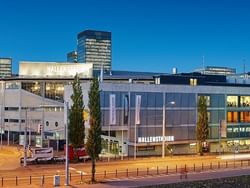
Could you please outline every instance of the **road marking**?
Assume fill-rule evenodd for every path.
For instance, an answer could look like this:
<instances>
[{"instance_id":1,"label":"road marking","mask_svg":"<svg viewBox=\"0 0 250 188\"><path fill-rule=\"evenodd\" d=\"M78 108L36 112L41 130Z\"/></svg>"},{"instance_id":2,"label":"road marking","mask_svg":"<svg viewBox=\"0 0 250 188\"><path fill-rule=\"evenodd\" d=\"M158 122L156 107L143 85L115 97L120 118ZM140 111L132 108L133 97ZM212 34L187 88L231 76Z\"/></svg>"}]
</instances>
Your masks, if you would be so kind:
<instances>
[{"instance_id":1,"label":"road marking","mask_svg":"<svg viewBox=\"0 0 250 188\"><path fill-rule=\"evenodd\" d=\"M70 167L69 166L69 170L74 170L75 171L77 169Z\"/></svg>"},{"instance_id":2,"label":"road marking","mask_svg":"<svg viewBox=\"0 0 250 188\"><path fill-rule=\"evenodd\" d=\"M84 175L88 174L82 171L75 171L78 173Z\"/></svg>"}]
</instances>

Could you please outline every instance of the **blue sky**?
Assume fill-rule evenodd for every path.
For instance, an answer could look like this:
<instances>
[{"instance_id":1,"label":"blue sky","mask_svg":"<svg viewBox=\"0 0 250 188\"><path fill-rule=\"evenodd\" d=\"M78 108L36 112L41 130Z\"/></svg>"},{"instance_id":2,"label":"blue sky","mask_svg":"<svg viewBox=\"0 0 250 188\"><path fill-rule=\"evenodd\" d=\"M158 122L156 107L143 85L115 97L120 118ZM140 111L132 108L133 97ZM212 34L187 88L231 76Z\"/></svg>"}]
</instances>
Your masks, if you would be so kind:
<instances>
[{"instance_id":1,"label":"blue sky","mask_svg":"<svg viewBox=\"0 0 250 188\"><path fill-rule=\"evenodd\" d=\"M120 70L166 72L171 72L172 67L177 67L180 72L189 72L194 69L202 66L202 56L205 56L205 65L221 66L225 66L237 68L237 72L243 72L243 62L245 62L247 71L250 71L250 1L246 0L135 0L100 0L98 1L90 0L0 0L0 57L13 57L13 72L18 73L18 62L23 60L42 61L66 61L66 53L76 48L76 37L78 33L86 29L106 30L112 32L112 57L113 69Z\"/></svg>"}]
</instances>

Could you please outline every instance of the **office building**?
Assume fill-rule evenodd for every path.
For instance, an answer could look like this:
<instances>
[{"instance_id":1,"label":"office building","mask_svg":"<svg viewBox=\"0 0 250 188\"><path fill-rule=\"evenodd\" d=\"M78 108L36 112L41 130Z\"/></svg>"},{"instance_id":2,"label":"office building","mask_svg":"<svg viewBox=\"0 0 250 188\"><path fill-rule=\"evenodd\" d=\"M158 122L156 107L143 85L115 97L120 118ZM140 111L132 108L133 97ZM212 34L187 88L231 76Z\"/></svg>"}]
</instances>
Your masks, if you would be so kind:
<instances>
[{"instance_id":1,"label":"office building","mask_svg":"<svg viewBox=\"0 0 250 188\"><path fill-rule=\"evenodd\" d=\"M235 75L236 73L236 69L234 68L225 67L211 66L207 66L201 69L196 69L195 72L199 72L203 74L214 75Z\"/></svg>"},{"instance_id":2,"label":"office building","mask_svg":"<svg viewBox=\"0 0 250 188\"><path fill-rule=\"evenodd\" d=\"M111 40L111 32L99 31L90 30L86 30L78 34L77 39L77 53L78 63L92 63L93 65L93 70L101 70L102 66L104 71L110 71L112 67L111 61L112 55Z\"/></svg>"},{"instance_id":3,"label":"office building","mask_svg":"<svg viewBox=\"0 0 250 188\"><path fill-rule=\"evenodd\" d=\"M0 77L11 77L12 71L12 58L1 58L0 56Z\"/></svg>"},{"instance_id":4,"label":"office building","mask_svg":"<svg viewBox=\"0 0 250 188\"><path fill-rule=\"evenodd\" d=\"M77 63L77 52L76 51L72 51L72 52L67 53L67 62Z\"/></svg>"}]
</instances>

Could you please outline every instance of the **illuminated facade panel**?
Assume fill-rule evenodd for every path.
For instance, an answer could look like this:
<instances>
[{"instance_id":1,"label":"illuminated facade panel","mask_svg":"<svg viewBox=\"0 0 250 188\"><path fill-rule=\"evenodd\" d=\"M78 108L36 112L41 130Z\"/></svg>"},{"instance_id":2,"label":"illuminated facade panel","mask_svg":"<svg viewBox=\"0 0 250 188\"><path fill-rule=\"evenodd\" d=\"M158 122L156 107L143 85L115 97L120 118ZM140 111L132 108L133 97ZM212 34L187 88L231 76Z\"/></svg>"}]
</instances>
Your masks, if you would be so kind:
<instances>
[{"instance_id":1,"label":"illuminated facade panel","mask_svg":"<svg viewBox=\"0 0 250 188\"><path fill-rule=\"evenodd\" d=\"M33 77L50 78L63 77L68 78L72 78L77 74L82 78L92 78L93 66L91 63L87 64L77 64L67 63L47 62L23 62L25 61L19 63L19 75L23 77Z\"/></svg>"}]
</instances>

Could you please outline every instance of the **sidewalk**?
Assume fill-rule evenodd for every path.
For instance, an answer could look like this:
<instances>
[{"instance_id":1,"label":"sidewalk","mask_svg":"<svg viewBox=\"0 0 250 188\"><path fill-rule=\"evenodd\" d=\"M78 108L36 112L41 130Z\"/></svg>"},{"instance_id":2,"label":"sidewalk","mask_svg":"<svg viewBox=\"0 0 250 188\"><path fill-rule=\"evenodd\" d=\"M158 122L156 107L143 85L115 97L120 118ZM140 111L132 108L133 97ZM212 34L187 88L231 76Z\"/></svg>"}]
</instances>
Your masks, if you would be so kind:
<instances>
[{"instance_id":1,"label":"sidewalk","mask_svg":"<svg viewBox=\"0 0 250 188\"><path fill-rule=\"evenodd\" d=\"M179 174L171 175L152 176L148 176L140 177L135 179L132 178L117 180L114 179L101 184L96 184L88 185L88 184L72 186L72 187L77 188L113 188L117 187L121 188L132 187L140 187L152 185L170 184L188 181L195 181L213 179L238 176L246 175L250 175L250 168L239 168L237 169L225 169L217 171L213 171L199 172L189 173L187 179L180 179L180 175Z\"/></svg>"}]
</instances>

